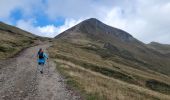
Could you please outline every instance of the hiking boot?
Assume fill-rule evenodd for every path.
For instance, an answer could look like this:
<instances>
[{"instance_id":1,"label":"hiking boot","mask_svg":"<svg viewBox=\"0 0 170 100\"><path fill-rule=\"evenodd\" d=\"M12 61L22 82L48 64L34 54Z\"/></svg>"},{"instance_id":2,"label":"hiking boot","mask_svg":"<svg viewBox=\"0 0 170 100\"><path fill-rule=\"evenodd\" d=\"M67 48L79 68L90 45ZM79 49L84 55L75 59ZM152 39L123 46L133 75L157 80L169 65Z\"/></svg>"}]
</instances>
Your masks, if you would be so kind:
<instances>
[{"instance_id":1,"label":"hiking boot","mask_svg":"<svg viewBox=\"0 0 170 100\"><path fill-rule=\"evenodd\" d=\"M41 74L43 74L43 71L40 71Z\"/></svg>"}]
</instances>

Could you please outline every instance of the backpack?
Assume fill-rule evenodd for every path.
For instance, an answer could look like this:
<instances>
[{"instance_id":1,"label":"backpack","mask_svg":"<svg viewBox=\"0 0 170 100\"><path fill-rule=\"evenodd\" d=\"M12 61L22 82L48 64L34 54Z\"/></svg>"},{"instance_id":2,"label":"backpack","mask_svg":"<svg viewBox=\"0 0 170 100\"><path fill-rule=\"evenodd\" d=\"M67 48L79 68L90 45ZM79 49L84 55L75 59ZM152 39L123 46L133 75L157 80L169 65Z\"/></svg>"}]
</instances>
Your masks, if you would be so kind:
<instances>
[{"instance_id":1,"label":"backpack","mask_svg":"<svg viewBox=\"0 0 170 100\"><path fill-rule=\"evenodd\" d=\"M44 54L45 53L41 52L39 54L39 59L43 59L44 58Z\"/></svg>"}]
</instances>

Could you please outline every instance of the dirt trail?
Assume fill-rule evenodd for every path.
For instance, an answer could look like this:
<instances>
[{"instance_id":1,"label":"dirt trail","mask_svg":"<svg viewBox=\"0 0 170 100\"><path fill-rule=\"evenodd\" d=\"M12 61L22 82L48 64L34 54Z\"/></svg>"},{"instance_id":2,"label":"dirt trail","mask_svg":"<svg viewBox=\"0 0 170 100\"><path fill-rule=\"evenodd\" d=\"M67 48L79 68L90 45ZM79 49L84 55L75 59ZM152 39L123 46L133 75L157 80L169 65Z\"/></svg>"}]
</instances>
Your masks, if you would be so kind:
<instances>
[{"instance_id":1,"label":"dirt trail","mask_svg":"<svg viewBox=\"0 0 170 100\"><path fill-rule=\"evenodd\" d=\"M80 96L76 93L70 90L66 89L66 87L64 83L64 80L60 75L55 68L55 63L51 60L49 60L49 64L46 64L44 74L39 74L41 73L36 71L37 67L36 58L36 53L40 47L45 49L50 45L40 45L38 46L32 47L25 50L19 54L16 58L12 58L6 61L0 61L0 100L80 100Z\"/></svg>"}]
</instances>

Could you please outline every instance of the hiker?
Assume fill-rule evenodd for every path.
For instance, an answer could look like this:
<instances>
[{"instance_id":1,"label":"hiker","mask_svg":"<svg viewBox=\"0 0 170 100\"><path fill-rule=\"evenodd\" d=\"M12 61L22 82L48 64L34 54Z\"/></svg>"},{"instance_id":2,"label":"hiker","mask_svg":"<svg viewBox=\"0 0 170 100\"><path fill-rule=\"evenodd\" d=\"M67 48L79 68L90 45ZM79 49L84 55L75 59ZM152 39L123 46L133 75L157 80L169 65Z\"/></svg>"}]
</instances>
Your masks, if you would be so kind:
<instances>
[{"instance_id":1,"label":"hiker","mask_svg":"<svg viewBox=\"0 0 170 100\"><path fill-rule=\"evenodd\" d=\"M46 53L45 54L42 48L40 48L37 54L38 60L38 66L39 64L38 69L39 69L41 74L43 74L44 64L45 66L46 60L48 60L48 57Z\"/></svg>"}]
</instances>

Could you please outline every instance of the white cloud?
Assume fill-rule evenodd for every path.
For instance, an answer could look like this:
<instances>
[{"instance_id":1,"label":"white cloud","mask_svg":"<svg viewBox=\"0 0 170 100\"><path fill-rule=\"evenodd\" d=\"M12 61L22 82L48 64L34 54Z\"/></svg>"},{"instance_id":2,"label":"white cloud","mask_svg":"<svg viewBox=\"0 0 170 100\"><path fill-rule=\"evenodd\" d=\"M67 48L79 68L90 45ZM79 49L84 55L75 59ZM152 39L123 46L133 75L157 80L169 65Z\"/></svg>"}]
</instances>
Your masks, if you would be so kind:
<instances>
[{"instance_id":1,"label":"white cloud","mask_svg":"<svg viewBox=\"0 0 170 100\"><path fill-rule=\"evenodd\" d=\"M55 16L62 16L67 18L71 18L78 19L85 16L85 17L89 16L91 17L93 16L96 9L96 6L92 5L94 4L93 1L94 0L48 0L47 4L47 8L45 12L46 12L49 17L49 18L54 19L57 17Z\"/></svg>"},{"instance_id":2,"label":"white cloud","mask_svg":"<svg viewBox=\"0 0 170 100\"><path fill-rule=\"evenodd\" d=\"M170 16L170 1L164 0L164 2L161 0L155 0L145 1L138 0L138 7L135 9L138 9L133 20L130 20L132 24L133 24L134 20L136 20L140 18L143 22L143 25L139 24L137 26L130 24L131 30L128 31L131 32L135 33L136 36L141 40L148 43L149 42L153 41L157 41L165 43L170 43L170 40L166 40L168 39L166 37L169 37L170 37L170 31L169 26L170 20L168 16ZM134 29L131 28L135 27L134 28Z\"/></svg>"},{"instance_id":3,"label":"white cloud","mask_svg":"<svg viewBox=\"0 0 170 100\"><path fill-rule=\"evenodd\" d=\"M65 23L64 24L64 25L58 27L58 33L60 33L68 29L81 22L82 21L84 20L80 19L78 20L70 19L66 19Z\"/></svg>"},{"instance_id":4,"label":"white cloud","mask_svg":"<svg viewBox=\"0 0 170 100\"><path fill-rule=\"evenodd\" d=\"M152 41L157 41L163 43L170 43L170 40L166 37L170 37L170 28L169 30L170 23L169 15L170 17L170 1L166 0L162 1L162 0L139 0L135 0L138 2L135 2L136 6L130 5L129 6L127 5L124 7L123 5L119 5L115 7L106 8L103 12L103 16L98 16L99 19L109 25L126 30L128 32L138 39L146 43L148 43ZM133 2L131 2L129 3L133 4Z\"/></svg>"},{"instance_id":5,"label":"white cloud","mask_svg":"<svg viewBox=\"0 0 170 100\"><path fill-rule=\"evenodd\" d=\"M76 20L70 19L66 19L65 23L64 24L64 25L58 27L53 25L49 25L41 27L37 27L39 32L42 34L39 36L53 37L54 37L60 33L72 27L82 21L83 20Z\"/></svg>"},{"instance_id":6,"label":"white cloud","mask_svg":"<svg viewBox=\"0 0 170 100\"><path fill-rule=\"evenodd\" d=\"M0 3L0 19L2 19L6 21L8 21L12 18L9 18L12 16L10 16L13 10L14 11L16 9L20 9L22 12L23 16L29 17L27 16L34 16L32 15L38 12L38 11L43 9L44 11L45 6L42 2L42 0L1 0Z\"/></svg>"},{"instance_id":7,"label":"white cloud","mask_svg":"<svg viewBox=\"0 0 170 100\"><path fill-rule=\"evenodd\" d=\"M37 28L39 32L40 33L42 33L38 35L48 37L52 37L56 36L56 35L58 32L57 26L56 28L54 25L46 25L48 26L41 27L37 27Z\"/></svg>"},{"instance_id":8,"label":"white cloud","mask_svg":"<svg viewBox=\"0 0 170 100\"><path fill-rule=\"evenodd\" d=\"M20 4L18 3L22 0L13 0L15 1L11 0L1 0L0 3L0 18L4 18L4 19L9 17L12 10L13 10L19 6Z\"/></svg>"},{"instance_id":9,"label":"white cloud","mask_svg":"<svg viewBox=\"0 0 170 100\"><path fill-rule=\"evenodd\" d=\"M48 25L40 27L41 26L37 26L33 25L36 23L36 20L32 19L28 20L20 20L18 21L16 26L27 31L35 34L39 36L50 37L54 37L60 33L72 27L82 21L83 20L76 20L78 21L71 19L67 19L64 24L64 25L58 27L53 25Z\"/></svg>"},{"instance_id":10,"label":"white cloud","mask_svg":"<svg viewBox=\"0 0 170 100\"><path fill-rule=\"evenodd\" d=\"M33 19L29 19L31 20L19 20L16 25L16 26L29 32L33 33L37 35L41 35L41 34L35 26L33 25L36 21Z\"/></svg>"},{"instance_id":11,"label":"white cloud","mask_svg":"<svg viewBox=\"0 0 170 100\"><path fill-rule=\"evenodd\" d=\"M41 13L41 11L44 11L51 20L55 21L58 16L66 18L64 25L58 26L57 27L52 24L46 25L41 27L39 26L35 26L33 22L25 19L22 19L18 21L17 26L42 36L47 36L52 37L76 24L81 21L88 18L93 17L97 18L98 19L111 26L123 29L131 34L136 38L146 43L153 41L158 41L164 43L169 43L170 45L170 39L167 37L170 37L170 27L169 29L170 23L170 17L169 19L170 13L170 1L168 0L112 0L58 0L47 0L46 4L42 3L42 0L1 0L0 3L0 19L2 19L6 22L10 23L9 16L12 10L18 8L22 9L24 16L31 16L33 19L37 13Z\"/></svg>"},{"instance_id":12,"label":"white cloud","mask_svg":"<svg viewBox=\"0 0 170 100\"><path fill-rule=\"evenodd\" d=\"M31 19L29 20L20 20L18 21L16 26L27 31L37 35L39 36L50 37L54 37L56 34L58 30L54 25L49 25L42 27L33 25L37 22L35 20Z\"/></svg>"}]
</instances>

